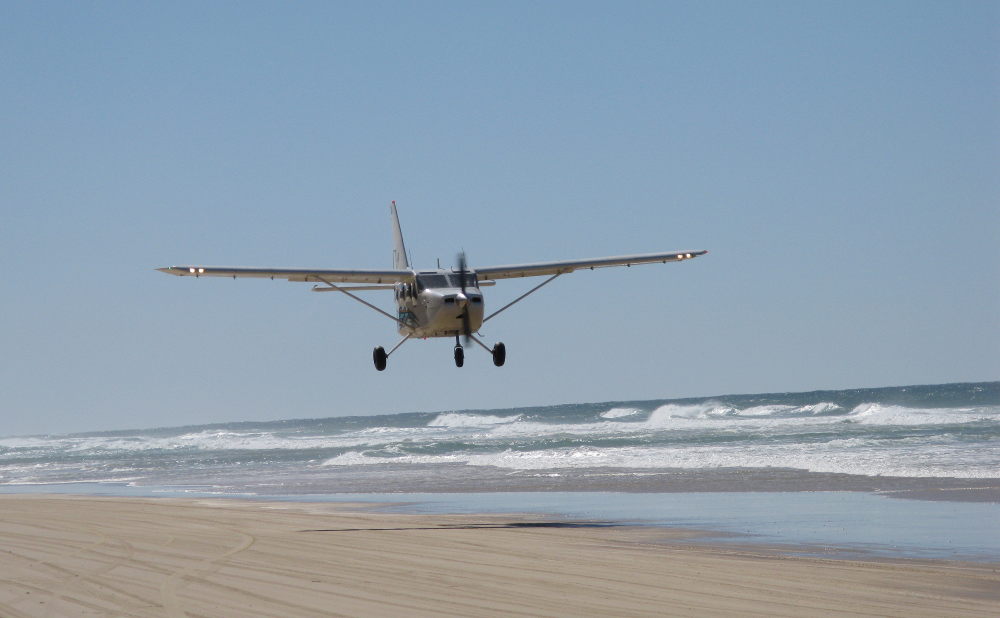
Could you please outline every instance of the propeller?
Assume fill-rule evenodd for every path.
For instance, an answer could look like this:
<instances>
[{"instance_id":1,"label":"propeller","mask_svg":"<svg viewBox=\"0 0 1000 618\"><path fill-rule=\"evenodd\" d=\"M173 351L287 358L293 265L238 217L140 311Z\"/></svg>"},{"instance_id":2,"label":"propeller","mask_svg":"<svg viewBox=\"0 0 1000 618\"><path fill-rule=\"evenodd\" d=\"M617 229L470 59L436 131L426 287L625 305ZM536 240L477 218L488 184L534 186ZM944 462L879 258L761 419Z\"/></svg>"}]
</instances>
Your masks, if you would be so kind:
<instances>
[{"instance_id":1,"label":"propeller","mask_svg":"<svg viewBox=\"0 0 1000 618\"><path fill-rule=\"evenodd\" d=\"M466 298L466 302L462 316L462 330L464 345L468 345L470 339L471 331L469 313L469 301L466 295L468 271L466 255L463 249L457 256L459 282L462 294Z\"/></svg>"}]
</instances>

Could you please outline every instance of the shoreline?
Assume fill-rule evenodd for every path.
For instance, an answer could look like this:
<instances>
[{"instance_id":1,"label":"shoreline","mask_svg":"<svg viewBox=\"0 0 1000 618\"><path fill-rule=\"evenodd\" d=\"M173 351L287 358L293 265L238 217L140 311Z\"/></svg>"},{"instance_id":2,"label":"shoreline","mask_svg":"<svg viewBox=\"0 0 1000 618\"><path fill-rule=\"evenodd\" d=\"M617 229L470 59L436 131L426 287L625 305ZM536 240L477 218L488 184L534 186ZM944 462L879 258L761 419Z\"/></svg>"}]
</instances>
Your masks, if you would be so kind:
<instances>
[{"instance_id":1,"label":"shoreline","mask_svg":"<svg viewBox=\"0 0 1000 618\"><path fill-rule=\"evenodd\" d=\"M71 495L7 494L0 499L0 615L20 616L110 613L126 616L239 615L319 616L336 614L353 615L529 614L534 615L697 615L712 614L795 615L838 612L889 615L995 615L1000 609L1000 578L995 565L938 560L850 560L792 556L760 546L689 542L701 532L684 528L620 526L522 514L402 514L370 509L371 505L226 499L123 498Z\"/></svg>"},{"instance_id":2,"label":"shoreline","mask_svg":"<svg viewBox=\"0 0 1000 618\"><path fill-rule=\"evenodd\" d=\"M870 493L895 498L943 501L1000 503L1000 478L952 477L910 477L872 476L810 471L792 468L557 468L538 470L514 470L489 466L471 466L464 464L398 464L387 463L350 466L307 466L288 471L269 469L265 474L213 470L209 473L164 476L142 475L125 478L83 479L0 485L0 493L7 488L91 484L128 484L139 487L212 487L224 493L270 495L297 495L351 493L575 492L675 493L845 491Z\"/></svg>"},{"instance_id":3,"label":"shoreline","mask_svg":"<svg viewBox=\"0 0 1000 618\"><path fill-rule=\"evenodd\" d=\"M605 526L632 526L666 530L696 531L697 541L730 546L743 545L760 549L771 547L784 554L860 560L944 560L1000 564L1000 540L995 522L1000 520L1000 505L989 500L949 500L947 495L975 491L963 488L929 492L928 499L914 501L898 500L895 494L854 491L665 492L575 491L493 492L489 491L259 494L249 492L235 493L208 486L137 486L79 483L65 485L0 487L0 496L63 496L169 500L173 499L239 501L261 504L322 505L334 508L363 503L368 511L388 514L439 516L463 515L530 516L568 522L601 522Z\"/></svg>"}]
</instances>

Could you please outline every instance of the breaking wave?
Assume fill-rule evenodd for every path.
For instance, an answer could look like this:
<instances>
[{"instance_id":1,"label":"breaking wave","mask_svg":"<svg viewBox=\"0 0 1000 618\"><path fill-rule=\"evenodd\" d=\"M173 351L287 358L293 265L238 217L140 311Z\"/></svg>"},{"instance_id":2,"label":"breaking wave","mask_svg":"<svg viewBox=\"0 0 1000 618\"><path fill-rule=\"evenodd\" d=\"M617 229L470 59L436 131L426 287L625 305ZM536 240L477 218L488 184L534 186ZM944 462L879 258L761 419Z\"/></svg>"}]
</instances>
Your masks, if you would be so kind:
<instances>
[{"instance_id":1,"label":"breaking wave","mask_svg":"<svg viewBox=\"0 0 1000 618\"><path fill-rule=\"evenodd\" d=\"M459 413L442 413L429 422L427 426L434 427L480 427L512 423L517 421L522 418L521 414L503 417L499 416L483 415Z\"/></svg>"},{"instance_id":2,"label":"breaking wave","mask_svg":"<svg viewBox=\"0 0 1000 618\"><path fill-rule=\"evenodd\" d=\"M620 418L633 416L641 413L642 411L636 408L616 408L612 408L600 414L600 418L611 419Z\"/></svg>"},{"instance_id":3,"label":"breaking wave","mask_svg":"<svg viewBox=\"0 0 1000 618\"><path fill-rule=\"evenodd\" d=\"M850 415L850 421L872 425L904 425L909 426L924 425L961 424L982 421L996 420L998 416L995 410L979 410L970 408L916 409L893 405L887 405L876 403L865 403L854 408Z\"/></svg>"},{"instance_id":4,"label":"breaking wave","mask_svg":"<svg viewBox=\"0 0 1000 618\"><path fill-rule=\"evenodd\" d=\"M224 425L96 434L0 438L0 484L64 482L114 478L136 479L194 477L210 482L219 474L236 469L264 477L294 478L339 466L363 466L377 475L409 466L487 466L507 470L537 470L567 468L784 468L875 476L950 476L968 478L1000 478L1000 383L800 394L782 394L614 404L581 404L484 412L462 411ZM366 467L372 464L387 464L378 470Z\"/></svg>"},{"instance_id":5,"label":"breaking wave","mask_svg":"<svg viewBox=\"0 0 1000 618\"><path fill-rule=\"evenodd\" d=\"M999 478L995 450L999 444L970 449L966 444L933 444L920 441L887 449L876 441L857 439L843 441L833 440L818 444L760 445L753 449L739 449L726 446L646 447L633 446L611 449L589 446L531 451L508 450L486 453L454 453L435 455L407 455L392 457L375 456L361 451L352 451L324 461L324 466L342 466L388 464L403 465L464 464L474 466L490 466L515 470L538 470L619 468L636 469L777 468L801 469L806 471L873 476Z\"/></svg>"}]
</instances>

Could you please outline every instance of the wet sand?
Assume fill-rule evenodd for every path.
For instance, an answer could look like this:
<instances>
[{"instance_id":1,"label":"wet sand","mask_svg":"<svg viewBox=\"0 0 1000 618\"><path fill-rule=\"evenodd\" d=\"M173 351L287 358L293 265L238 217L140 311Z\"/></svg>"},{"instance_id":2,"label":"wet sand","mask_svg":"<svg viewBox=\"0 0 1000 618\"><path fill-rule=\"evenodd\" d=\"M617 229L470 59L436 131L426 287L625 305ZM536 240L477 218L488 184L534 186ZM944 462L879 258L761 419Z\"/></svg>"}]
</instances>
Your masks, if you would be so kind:
<instances>
[{"instance_id":1,"label":"wet sand","mask_svg":"<svg viewBox=\"0 0 1000 618\"><path fill-rule=\"evenodd\" d=\"M275 503L233 500L149 499L70 496L0 495L0 616L263 616L618 615L761 615L782 616L862 614L921 616L1000 615L1000 576L997 565L931 561L869 562L790 557L761 549L682 542L698 533L676 529L620 527L496 515L400 515L353 508L345 504Z\"/></svg>"},{"instance_id":2,"label":"wet sand","mask_svg":"<svg viewBox=\"0 0 1000 618\"><path fill-rule=\"evenodd\" d=\"M495 467L460 464L398 464L387 463L359 466L323 466L296 469L293 476L232 476L220 478L217 471L208 476L174 477L170 486L210 486L220 491L235 493L248 491L258 495L326 495L336 493L546 492L620 492L641 493L849 491L884 494L893 497L935 500L1000 502L1000 478L895 477L813 472L788 468L657 468L560 468L540 470L513 470Z\"/></svg>"}]
</instances>

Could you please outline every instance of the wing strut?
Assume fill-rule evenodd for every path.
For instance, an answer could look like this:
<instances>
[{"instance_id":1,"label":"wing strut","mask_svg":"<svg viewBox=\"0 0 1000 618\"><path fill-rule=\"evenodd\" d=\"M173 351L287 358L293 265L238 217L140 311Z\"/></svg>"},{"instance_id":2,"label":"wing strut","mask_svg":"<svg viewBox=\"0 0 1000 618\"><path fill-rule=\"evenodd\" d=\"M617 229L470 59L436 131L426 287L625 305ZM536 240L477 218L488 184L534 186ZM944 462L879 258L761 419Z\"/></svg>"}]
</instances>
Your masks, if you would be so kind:
<instances>
[{"instance_id":1,"label":"wing strut","mask_svg":"<svg viewBox=\"0 0 1000 618\"><path fill-rule=\"evenodd\" d=\"M386 357L388 357L398 349L408 340L414 335L408 334L401 340L387 353L386 352Z\"/></svg>"},{"instance_id":2,"label":"wing strut","mask_svg":"<svg viewBox=\"0 0 1000 618\"><path fill-rule=\"evenodd\" d=\"M541 283L498 310L483 319L483 323L484 323L518 302L539 289L564 273L556 273Z\"/></svg>"},{"instance_id":3,"label":"wing strut","mask_svg":"<svg viewBox=\"0 0 1000 618\"><path fill-rule=\"evenodd\" d=\"M341 292L346 295L363 304L403 326L408 327L406 323L394 316L357 296L346 289L338 286L334 284L322 277L317 275L312 275L335 290Z\"/></svg>"}]
</instances>

